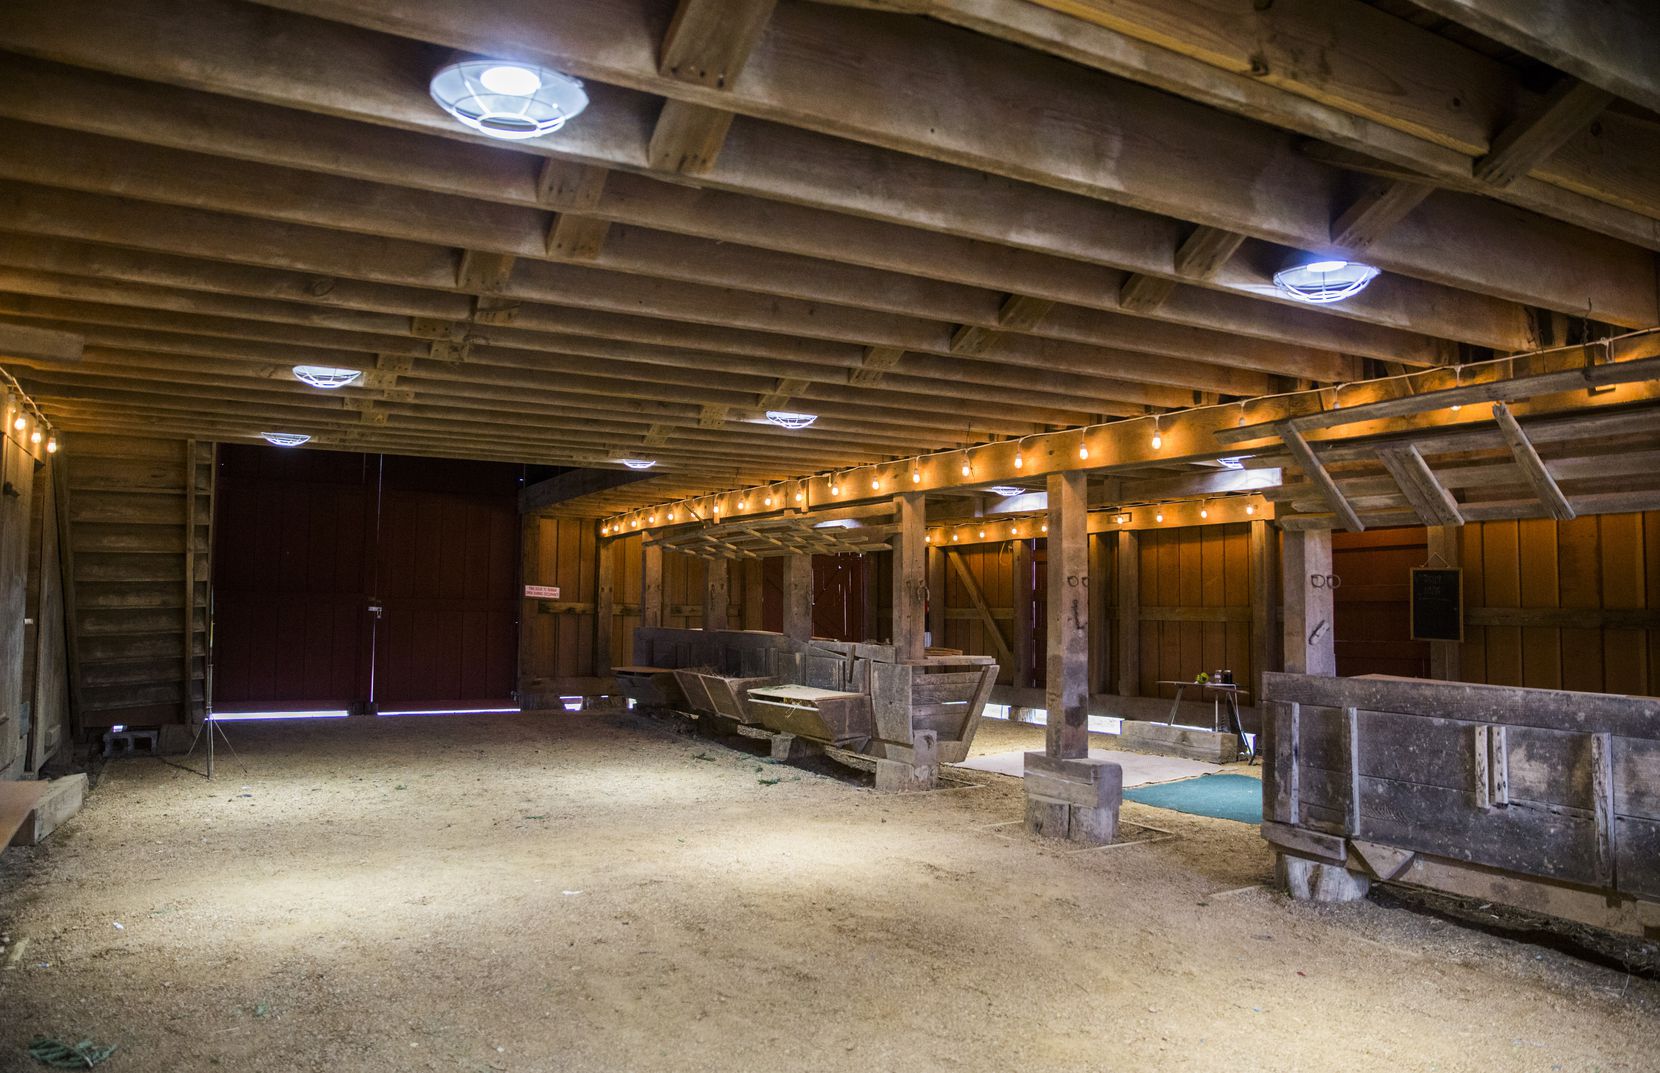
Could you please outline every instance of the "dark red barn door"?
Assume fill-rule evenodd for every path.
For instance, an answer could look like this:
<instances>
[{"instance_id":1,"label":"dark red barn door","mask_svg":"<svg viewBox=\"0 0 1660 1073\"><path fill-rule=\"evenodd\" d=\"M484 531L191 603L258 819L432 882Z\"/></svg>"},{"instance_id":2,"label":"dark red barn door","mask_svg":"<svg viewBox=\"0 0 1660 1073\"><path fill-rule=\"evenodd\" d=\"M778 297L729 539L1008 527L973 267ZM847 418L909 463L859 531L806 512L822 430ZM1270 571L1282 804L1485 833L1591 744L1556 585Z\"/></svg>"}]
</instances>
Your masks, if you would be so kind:
<instances>
[{"instance_id":1,"label":"dark red barn door","mask_svg":"<svg viewBox=\"0 0 1660 1073\"><path fill-rule=\"evenodd\" d=\"M220 452L219 510L215 532L214 706L219 712L318 709L380 710L510 707L517 648L518 468L513 466L226 445Z\"/></svg>"}]
</instances>

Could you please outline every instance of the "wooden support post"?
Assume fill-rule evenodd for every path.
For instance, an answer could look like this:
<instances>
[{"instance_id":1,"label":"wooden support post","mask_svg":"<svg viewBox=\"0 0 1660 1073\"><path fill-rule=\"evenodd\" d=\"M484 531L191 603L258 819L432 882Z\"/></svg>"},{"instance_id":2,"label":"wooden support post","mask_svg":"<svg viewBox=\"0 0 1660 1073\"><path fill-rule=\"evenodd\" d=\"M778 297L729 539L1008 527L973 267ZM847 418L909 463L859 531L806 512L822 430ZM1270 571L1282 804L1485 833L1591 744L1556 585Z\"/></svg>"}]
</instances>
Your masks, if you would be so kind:
<instances>
[{"instance_id":1,"label":"wooden support post","mask_svg":"<svg viewBox=\"0 0 1660 1073\"><path fill-rule=\"evenodd\" d=\"M649 628L661 627L663 623L663 548L659 545L643 539L642 551L641 627Z\"/></svg>"},{"instance_id":2,"label":"wooden support post","mask_svg":"<svg viewBox=\"0 0 1660 1073\"><path fill-rule=\"evenodd\" d=\"M710 558L705 561L706 582L704 596L702 628L706 630L725 630L728 626L729 586L729 560L722 558Z\"/></svg>"},{"instance_id":3,"label":"wooden support post","mask_svg":"<svg viewBox=\"0 0 1660 1073\"><path fill-rule=\"evenodd\" d=\"M783 614L782 631L789 639L804 642L811 638L813 630L812 598L813 594L813 560L811 554L793 554L783 558Z\"/></svg>"},{"instance_id":4,"label":"wooden support post","mask_svg":"<svg viewBox=\"0 0 1660 1073\"><path fill-rule=\"evenodd\" d=\"M1454 526L1435 526L1427 530L1428 546L1427 550L1431 561L1438 559L1448 567L1457 568L1460 564L1461 530ZM1456 681L1460 679L1460 643L1456 641L1430 641L1430 678L1446 681Z\"/></svg>"},{"instance_id":5,"label":"wooden support post","mask_svg":"<svg viewBox=\"0 0 1660 1073\"><path fill-rule=\"evenodd\" d=\"M900 528L893 540L893 639L897 659L902 662L914 662L923 659L927 593L924 495L920 493L903 493L894 498L896 518Z\"/></svg>"},{"instance_id":6,"label":"wooden support post","mask_svg":"<svg viewBox=\"0 0 1660 1073\"><path fill-rule=\"evenodd\" d=\"M1336 675L1333 616L1332 563L1331 531L1327 530L1300 530L1283 533L1283 567L1284 661L1287 672L1329 676Z\"/></svg>"},{"instance_id":7,"label":"wooden support post","mask_svg":"<svg viewBox=\"0 0 1660 1073\"><path fill-rule=\"evenodd\" d=\"M184 445L184 560L182 602L183 606L183 637L181 710L185 724L198 724L200 713L193 701L195 618L196 602L196 578L197 478L197 441L189 438Z\"/></svg>"},{"instance_id":8,"label":"wooden support post","mask_svg":"<svg viewBox=\"0 0 1660 1073\"><path fill-rule=\"evenodd\" d=\"M1011 645L1012 654L1010 684L1016 688L1030 688L1033 679L1035 631L1034 615L1035 610L1033 555L1032 541L1019 538L1011 543L1013 615Z\"/></svg>"},{"instance_id":9,"label":"wooden support post","mask_svg":"<svg viewBox=\"0 0 1660 1073\"><path fill-rule=\"evenodd\" d=\"M1053 758L1087 758L1089 601L1087 542L1087 474L1076 472L1048 476L1048 603L1046 685L1046 753Z\"/></svg>"},{"instance_id":10,"label":"wooden support post","mask_svg":"<svg viewBox=\"0 0 1660 1073\"><path fill-rule=\"evenodd\" d=\"M1124 698L1138 695L1140 676L1140 633L1139 537L1135 531L1120 530L1116 537L1117 573L1117 615L1118 683L1116 692Z\"/></svg>"},{"instance_id":11,"label":"wooden support post","mask_svg":"<svg viewBox=\"0 0 1660 1073\"><path fill-rule=\"evenodd\" d=\"M614 662L612 654L615 606L615 572L612 540L600 539L596 545L595 570L595 608L592 674L596 677L609 676Z\"/></svg>"},{"instance_id":12,"label":"wooden support post","mask_svg":"<svg viewBox=\"0 0 1660 1073\"><path fill-rule=\"evenodd\" d=\"M946 574L945 549L928 545L927 556L927 584L928 604L927 613L930 644L937 647L946 647Z\"/></svg>"},{"instance_id":13,"label":"wooden support post","mask_svg":"<svg viewBox=\"0 0 1660 1073\"><path fill-rule=\"evenodd\" d=\"M1250 585L1252 613L1251 642L1253 673L1250 684L1254 699L1260 703L1262 696L1262 674L1280 669L1280 633L1277 620L1277 535L1266 520L1251 521L1249 528Z\"/></svg>"}]
</instances>

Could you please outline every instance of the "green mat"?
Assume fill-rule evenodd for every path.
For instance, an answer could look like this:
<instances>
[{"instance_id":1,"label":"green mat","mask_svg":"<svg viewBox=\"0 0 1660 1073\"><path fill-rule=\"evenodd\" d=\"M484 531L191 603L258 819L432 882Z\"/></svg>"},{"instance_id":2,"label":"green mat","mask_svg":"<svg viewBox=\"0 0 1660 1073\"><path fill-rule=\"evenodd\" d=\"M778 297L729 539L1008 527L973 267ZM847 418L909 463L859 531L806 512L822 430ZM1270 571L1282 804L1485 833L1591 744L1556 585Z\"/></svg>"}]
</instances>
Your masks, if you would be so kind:
<instances>
[{"instance_id":1,"label":"green mat","mask_svg":"<svg viewBox=\"0 0 1660 1073\"><path fill-rule=\"evenodd\" d=\"M1235 774L1212 774L1176 782L1157 784L1126 790L1123 794L1124 799L1151 806L1189 814L1225 819L1256 825L1262 823L1262 784L1259 778Z\"/></svg>"}]
</instances>

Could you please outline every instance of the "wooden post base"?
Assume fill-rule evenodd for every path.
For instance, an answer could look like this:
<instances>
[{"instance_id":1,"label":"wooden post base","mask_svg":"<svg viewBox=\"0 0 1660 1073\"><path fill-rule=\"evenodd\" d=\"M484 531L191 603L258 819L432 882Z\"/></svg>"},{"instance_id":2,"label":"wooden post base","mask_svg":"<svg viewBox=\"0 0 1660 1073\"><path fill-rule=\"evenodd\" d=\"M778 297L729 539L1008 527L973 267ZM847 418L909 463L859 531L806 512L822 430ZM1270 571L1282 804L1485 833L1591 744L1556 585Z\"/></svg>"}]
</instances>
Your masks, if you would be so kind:
<instances>
[{"instance_id":1,"label":"wooden post base","mask_svg":"<svg viewBox=\"0 0 1660 1073\"><path fill-rule=\"evenodd\" d=\"M1109 761L1083 758L1057 759L1040 752L1028 752L1025 757L1026 829L1032 833L1092 845L1107 845L1116 838L1122 794L1122 767Z\"/></svg>"},{"instance_id":2,"label":"wooden post base","mask_svg":"<svg viewBox=\"0 0 1660 1073\"><path fill-rule=\"evenodd\" d=\"M1292 897L1301 900L1332 903L1362 901L1368 894L1371 880L1367 875L1349 870L1341 865L1317 861L1280 852L1277 856L1276 871L1278 881Z\"/></svg>"},{"instance_id":3,"label":"wooden post base","mask_svg":"<svg viewBox=\"0 0 1660 1073\"><path fill-rule=\"evenodd\" d=\"M796 762L823 755L824 747L820 744L793 734L781 733L770 737L770 755L772 759L784 762Z\"/></svg>"},{"instance_id":4,"label":"wooden post base","mask_svg":"<svg viewBox=\"0 0 1660 1073\"><path fill-rule=\"evenodd\" d=\"M937 784L939 772L938 737L935 731L916 731L913 736L910 759L877 759L876 764L876 790L886 792L908 792L932 789Z\"/></svg>"}]
</instances>

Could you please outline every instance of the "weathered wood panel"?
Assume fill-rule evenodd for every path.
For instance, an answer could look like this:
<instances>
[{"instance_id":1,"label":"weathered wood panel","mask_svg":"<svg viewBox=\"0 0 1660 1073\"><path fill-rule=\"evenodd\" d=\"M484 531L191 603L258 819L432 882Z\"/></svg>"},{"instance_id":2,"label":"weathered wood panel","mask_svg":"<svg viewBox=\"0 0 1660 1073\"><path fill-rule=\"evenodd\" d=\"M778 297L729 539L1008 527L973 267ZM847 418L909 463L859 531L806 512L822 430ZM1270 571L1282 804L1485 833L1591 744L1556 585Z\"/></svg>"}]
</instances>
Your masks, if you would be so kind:
<instances>
[{"instance_id":1,"label":"weathered wood panel","mask_svg":"<svg viewBox=\"0 0 1660 1073\"><path fill-rule=\"evenodd\" d=\"M1198 673L1232 668L1236 681L1247 689L1252 679L1250 553L1248 524L1149 529L1139 533L1139 598L1140 660L1138 690L1143 696L1160 696L1158 681L1189 681ZM1169 613L1174 608L1184 609L1184 613Z\"/></svg>"},{"instance_id":2,"label":"weathered wood panel","mask_svg":"<svg viewBox=\"0 0 1660 1073\"><path fill-rule=\"evenodd\" d=\"M211 443L78 433L65 437L59 454L63 483L65 611L78 659L72 684L82 727L97 728L119 723L149 725L198 719L206 707L208 579L211 571L215 452ZM184 638L188 623L189 659Z\"/></svg>"}]
</instances>

